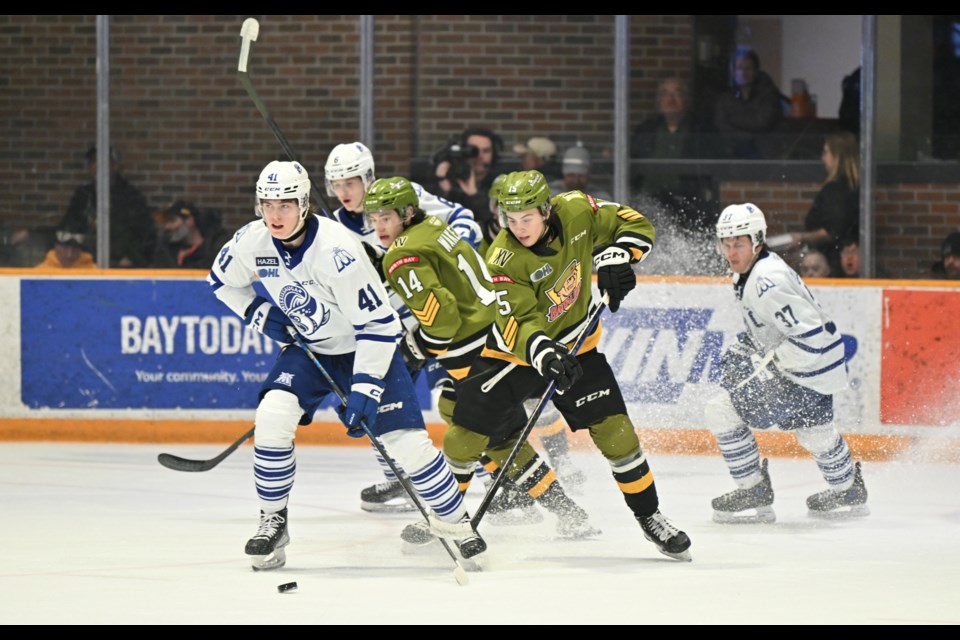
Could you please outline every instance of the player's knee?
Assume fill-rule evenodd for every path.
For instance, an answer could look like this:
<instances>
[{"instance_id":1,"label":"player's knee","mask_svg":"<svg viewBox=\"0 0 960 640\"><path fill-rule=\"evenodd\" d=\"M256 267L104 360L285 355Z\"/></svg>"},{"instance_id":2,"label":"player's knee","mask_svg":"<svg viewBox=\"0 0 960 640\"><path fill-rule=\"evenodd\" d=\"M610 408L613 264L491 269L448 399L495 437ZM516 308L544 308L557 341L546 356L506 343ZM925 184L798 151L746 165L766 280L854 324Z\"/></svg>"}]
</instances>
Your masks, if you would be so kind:
<instances>
[{"instance_id":1,"label":"player's knee","mask_svg":"<svg viewBox=\"0 0 960 640\"><path fill-rule=\"evenodd\" d=\"M437 404L437 410L441 417L447 425L453 425L453 414L455 407L455 401L442 395L441 395Z\"/></svg>"},{"instance_id":2,"label":"player's knee","mask_svg":"<svg viewBox=\"0 0 960 640\"><path fill-rule=\"evenodd\" d=\"M451 464L462 465L470 465L480 458L489 443L489 437L471 431L456 424L452 424L445 432L443 440L443 451L445 456Z\"/></svg>"},{"instance_id":3,"label":"player's knee","mask_svg":"<svg viewBox=\"0 0 960 640\"><path fill-rule=\"evenodd\" d=\"M594 443L607 460L620 460L641 448L633 425L627 415L617 413L589 426L589 433Z\"/></svg>"},{"instance_id":4,"label":"player's knee","mask_svg":"<svg viewBox=\"0 0 960 640\"><path fill-rule=\"evenodd\" d=\"M821 454L827 452L836 445L839 434L837 430L831 425L797 429L795 432L799 444L812 454Z\"/></svg>"},{"instance_id":5,"label":"player's knee","mask_svg":"<svg viewBox=\"0 0 960 640\"><path fill-rule=\"evenodd\" d=\"M385 433L380 438L383 443L388 454L398 462L400 466L410 474L414 474L428 465L436 458L437 450L430 439L426 429L400 429Z\"/></svg>"},{"instance_id":6,"label":"player's knee","mask_svg":"<svg viewBox=\"0 0 960 640\"><path fill-rule=\"evenodd\" d=\"M728 393L724 392L716 395L709 400L704 409L704 418L708 427L713 434L718 435L734 430L743 423L731 401Z\"/></svg>"},{"instance_id":7,"label":"player's knee","mask_svg":"<svg viewBox=\"0 0 960 640\"><path fill-rule=\"evenodd\" d=\"M258 405L255 417L255 441L258 445L270 447L288 447L292 443L303 412L296 395L286 391L273 389L267 392Z\"/></svg>"}]
</instances>

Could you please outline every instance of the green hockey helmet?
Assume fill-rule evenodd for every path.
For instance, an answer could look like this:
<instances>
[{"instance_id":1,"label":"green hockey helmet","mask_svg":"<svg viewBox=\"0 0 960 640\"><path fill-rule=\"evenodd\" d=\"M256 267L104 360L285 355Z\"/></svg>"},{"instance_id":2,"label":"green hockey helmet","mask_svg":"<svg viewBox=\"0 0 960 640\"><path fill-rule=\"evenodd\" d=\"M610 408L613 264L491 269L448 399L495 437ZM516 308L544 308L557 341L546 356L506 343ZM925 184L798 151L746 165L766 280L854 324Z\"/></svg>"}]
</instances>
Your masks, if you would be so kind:
<instances>
[{"instance_id":1,"label":"green hockey helmet","mask_svg":"<svg viewBox=\"0 0 960 640\"><path fill-rule=\"evenodd\" d=\"M500 221L503 228L508 228L507 213L526 211L532 209L539 209L544 218L548 218L551 210L550 203L551 194L545 178L539 171L533 170L509 173L505 178L498 195L498 205Z\"/></svg>"},{"instance_id":2,"label":"green hockey helmet","mask_svg":"<svg viewBox=\"0 0 960 640\"><path fill-rule=\"evenodd\" d=\"M415 210L419 208L419 198L413 186L409 180L403 177L394 177L377 179L371 184L364 197L364 210L366 214L395 211L404 219L406 215L408 206L413 206Z\"/></svg>"}]
</instances>

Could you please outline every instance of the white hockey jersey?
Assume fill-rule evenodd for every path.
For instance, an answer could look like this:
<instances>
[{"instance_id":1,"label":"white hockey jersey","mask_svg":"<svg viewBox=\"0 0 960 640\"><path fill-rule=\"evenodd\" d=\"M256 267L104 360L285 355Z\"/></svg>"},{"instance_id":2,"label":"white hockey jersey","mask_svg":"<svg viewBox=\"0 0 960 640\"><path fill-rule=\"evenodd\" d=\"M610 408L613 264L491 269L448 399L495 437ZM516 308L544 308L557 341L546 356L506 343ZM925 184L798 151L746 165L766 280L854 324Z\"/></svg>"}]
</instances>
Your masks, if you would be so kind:
<instances>
[{"instance_id":1,"label":"white hockey jersey","mask_svg":"<svg viewBox=\"0 0 960 640\"><path fill-rule=\"evenodd\" d=\"M257 295L252 285L258 278L275 304L289 317L312 351L322 354L343 354L356 351L354 373L365 373L382 379L386 374L401 334L400 320L388 301L388 294L356 236L340 224L327 218L311 214L306 221L305 241L298 249L290 252L277 240L273 239L262 220L253 221L237 231L221 250L207 278L217 297L242 318L246 310Z\"/></svg>"},{"instance_id":2,"label":"white hockey jersey","mask_svg":"<svg viewBox=\"0 0 960 640\"><path fill-rule=\"evenodd\" d=\"M733 274L734 288L748 334L764 354L774 350L776 367L791 381L824 394L834 394L847 388L847 371L844 346L839 329L825 314L799 275L776 254L764 251L745 278L738 274Z\"/></svg>"}]
</instances>

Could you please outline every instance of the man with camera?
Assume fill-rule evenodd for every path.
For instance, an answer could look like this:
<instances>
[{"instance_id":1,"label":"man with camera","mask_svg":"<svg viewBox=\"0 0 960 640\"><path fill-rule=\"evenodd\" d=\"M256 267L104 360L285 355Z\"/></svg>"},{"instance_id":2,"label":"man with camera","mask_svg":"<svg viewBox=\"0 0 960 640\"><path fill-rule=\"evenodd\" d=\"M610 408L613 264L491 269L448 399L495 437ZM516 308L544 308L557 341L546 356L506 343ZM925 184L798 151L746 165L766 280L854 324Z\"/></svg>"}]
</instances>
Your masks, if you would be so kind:
<instances>
[{"instance_id":1,"label":"man with camera","mask_svg":"<svg viewBox=\"0 0 960 640\"><path fill-rule=\"evenodd\" d=\"M502 139L491 130L483 127L471 127L464 130L456 141L451 142L433 156L434 174L437 179L437 191L446 199L460 203L474 212L475 219L485 232L492 219L488 206L487 195L495 177L501 172L497 166L502 148Z\"/></svg>"}]
</instances>

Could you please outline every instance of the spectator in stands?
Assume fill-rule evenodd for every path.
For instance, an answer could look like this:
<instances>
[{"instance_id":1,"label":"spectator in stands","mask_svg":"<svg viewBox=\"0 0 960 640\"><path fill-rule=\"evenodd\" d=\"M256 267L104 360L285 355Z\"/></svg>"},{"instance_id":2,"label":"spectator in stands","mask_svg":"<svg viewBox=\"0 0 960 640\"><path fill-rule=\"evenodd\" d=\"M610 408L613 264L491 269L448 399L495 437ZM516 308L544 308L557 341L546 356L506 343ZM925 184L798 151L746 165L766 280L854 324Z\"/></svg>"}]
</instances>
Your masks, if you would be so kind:
<instances>
[{"instance_id":1,"label":"spectator in stands","mask_svg":"<svg viewBox=\"0 0 960 640\"><path fill-rule=\"evenodd\" d=\"M557 148L554 142L546 137L530 137L525 144L516 144L513 149L520 157L520 164L523 170L538 170L549 180L560 179L561 173L556 164L555 159Z\"/></svg>"},{"instance_id":2,"label":"spectator in stands","mask_svg":"<svg viewBox=\"0 0 960 640\"><path fill-rule=\"evenodd\" d=\"M488 193L496 176L503 172L499 167L500 156L503 148L502 138L490 129L483 127L469 127L460 134L459 144L463 147L468 145L476 148L476 154L469 158L468 162L470 169L469 176L464 179L447 180L447 172L450 168L450 163L447 159L437 163L434 169L437 180L436 194L460 204L474 212L477 223L483 228L489 223L489 212Z\"/></svg>"},{"instance_id":3,"label":"spectator in stands","mask_svg":"<svg viewBox=\"0 0 960 640\"><path fill-rule=\"evenodd\" d=\"M156 227L144 195L122 175L121 157L118 151L111 147L109 155L111 176L110 189L110 231L109 242L110 250L109 267L147 267L153 252L156 240ZM95 255L96 247L97 206L96 199L97 151L94 145L86 153L87 166L91 181L78 187L75 191L60 226L82 231L87 239L85 248Z\"/></svg>"},{"instance_id":4,"label":"spectator in stands","mask_svg":"<svg viewBox=\"0 0 960 640\"><path fill-rule=\"evenodd\" d=\"M929 277L936 279L960 279L960 232L953 232L944 239L941 249L941 260L932 264Z\"/></svg>"},{"instance_id":5,"label":"spectator in stands","mask_svg":"<svg viewBox=\"0 0 960 640\"><path fill-rule=\"evenodd\" d=\"M825 278L831 276L831 269L828 261L825 255L820 251L816 249L807 249L803 251L800 266L800 275L804 278Z\"/></svg>"},{"instance_id":6,"label":"spectator in stands","mask_svg":"<svg viewBox=\"0 0 960 640\"><path fill-rule=\"evenodd\" d=\"M53 248L51 248L42 262L35 267L39 268L62 269L96 269L97 266L91 253L83 249L85 238L84 234L74 229L62 226L55 231Z\"/></svg>"},{"instance_id":7,"label":"spectator in stands","mask_svg":"<svg viewBox=\"0 0 960 640\"><path fill-rule=\"evenodd\" d=\"M612 197L607 191L591 183L590 176L591 156L589 151L579 143L567 149L564 153L561 168L562 178L552 181L548 186L552 194L559 194L566 191L578 190L599 199L611 201Z\"/></svg>"},{"instance_id":8,"label":"spectator in stands","mask_svg":"<svg viewBox=\"0 0 960 640\"><path fill-rule=\"evenodd\" d=\"M855 235L848 235L840 242L840 264L841 270L836 277L853 278L857 278L861 277L861 264L862 258L860 252L859 237Z\"/></svg>"},{"instance_id":9,"label":"spectator in stands","mask_svg":"<svg viewBox=\"0 0 960 640\"><path fill-rule=\"evenodd\" d=\"M785 110L790 100L782 93L768 74L761 70L759 56L752 49L740 49L735 57L733 80L730 90L718 96L714 112L714 126L722 137L726 153L734 158L753 159L760 158L756 137L774 130L783 121Z\"/></svg>"},{"instance_id":10,"label":"spectator in stands","mask_svg":"<svg viewBox=\"0 0 960 640\"><path fill-rule=\"evenodd\" d=\"M818 249L826 255L834 273L840 273L840 243L843 238L859 236L860 209L859 204L859 147L856 137L850 132L842 131L827 136L822 153L822 160L827 173L827 178L814 200L805 220L805 231L791 233L792 242L787 248L806 244Z\"/></svg>"},{"instance_id":11,"label":"spectator in stands","mask_svg":"<svg viewBox=\"0 0 960 640\"><path fill-rule=\"evenodd\" d=\"M689 107L689 92L686 82L672 76L660 82L657 95L658 113L637 126L631 138L631 157L675 160L711 156L703 129L695 119ZM678 167L677 172L669 175L645 175L642 169L633 173L632 188L660 202L680 227L712 234L716 221L718 208L712 197L711 179L697 171L685 173Z\"/></svg>"},{"instance_id":12,"label":"spectator in stands","mask_svg":"<svg viewBox=\"0 0 960 640\"><path fill-rule=\"evenodd\" d=\"M215 211L205 211L198 208L191 202L179 199L161 213L162 220L159 232L159 237L152 261L152 267L163 268L208 269L219 251L231 236L222 226L219 213Z\"/></svg>"}]
</instances>

